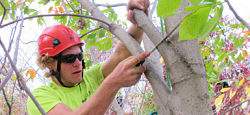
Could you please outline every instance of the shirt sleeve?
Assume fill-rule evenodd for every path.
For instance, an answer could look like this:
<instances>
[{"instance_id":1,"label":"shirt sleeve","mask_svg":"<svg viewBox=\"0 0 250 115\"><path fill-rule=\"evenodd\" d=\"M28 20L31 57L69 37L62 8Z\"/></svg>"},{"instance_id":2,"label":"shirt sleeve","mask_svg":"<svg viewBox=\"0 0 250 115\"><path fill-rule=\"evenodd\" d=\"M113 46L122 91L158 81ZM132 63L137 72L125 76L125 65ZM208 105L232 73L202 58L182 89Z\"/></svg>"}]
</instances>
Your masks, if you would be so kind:
<instances>
[{"instance_id":1,"label":"shirt sleeve","mask_svg":"<svg viewBox=\"0 0 250 115\"><path fill-rule=\"evenodd\" d=\"M104 63L100 63L100 64L95 65L88 70L84 71L83 78L86 85L91 94L93 94L98 88L102 82L103 82L104 78L102 71L102 68Z\"/></svg>"},{"instance_id":2,"label":"shirt sleeve","mask_svg":"<svg viewBox=\"0 0 250 115\"><path fill-rule=\"evenodd\" d=\"M55 96L54 96L53 92L49 91L49 89L44 87L40 87L40 88L34 90L32 93L38 102L44 110L46 113L56 105L56 104L61 103L60 99ZM40 112L30 97L29 97L27 102L27 106L28 114L31 115L38 115L42 114Z\"/></svg>"}]
</instances>

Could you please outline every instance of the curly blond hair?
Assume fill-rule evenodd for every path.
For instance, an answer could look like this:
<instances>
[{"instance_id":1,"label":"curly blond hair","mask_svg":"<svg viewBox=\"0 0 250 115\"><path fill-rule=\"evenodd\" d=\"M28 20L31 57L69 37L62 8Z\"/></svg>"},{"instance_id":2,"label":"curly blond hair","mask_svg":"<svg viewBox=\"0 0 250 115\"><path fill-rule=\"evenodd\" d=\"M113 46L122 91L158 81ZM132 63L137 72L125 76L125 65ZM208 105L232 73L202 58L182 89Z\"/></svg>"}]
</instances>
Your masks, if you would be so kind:
<instances>
[{"instance_id":1,"label":"curly blond hair","mask_svg":"<svg viewBox=\"0 0 250 115\"><path fill-rule=\"evenodd\" d=\"M47 69L49 69L47 68L53 66L53 63L56 61L52 56L44 55L42 56L38 56L37 59L37 63L38 65L42 70ZM52 75L51 74L48 70L45 72L45 77L47 78L51 78L54 76Z\"/></svg>"}]
</instances>

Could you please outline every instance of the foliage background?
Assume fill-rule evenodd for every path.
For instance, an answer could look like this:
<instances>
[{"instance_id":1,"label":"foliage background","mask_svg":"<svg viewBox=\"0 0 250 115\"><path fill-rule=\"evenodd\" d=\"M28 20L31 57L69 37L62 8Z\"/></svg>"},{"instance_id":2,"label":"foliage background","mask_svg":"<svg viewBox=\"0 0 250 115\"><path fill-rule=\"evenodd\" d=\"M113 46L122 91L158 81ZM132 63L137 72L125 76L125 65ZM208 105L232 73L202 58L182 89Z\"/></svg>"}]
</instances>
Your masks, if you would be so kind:
<instances>
[{"instance_id":1,"label":"foliage background","mask_svg":"<svg viewBox=\"0 0 250 115\"><path fill-rule=\"evenodd\" d=\"M215 113L220 114L224 113L233 106L249 99L249 75L250 77L249 68L249 34L250 32L241 24L231 16L223 16L217 25L209 35L209 36L199 42L201 49L201 53L203 57L207 71L208 85L210 92L211 103ZM38 18L28 21L24 21L20 43L17 66L23 75L27 85L32 90L40 85L33 85L36 84L48 84L50 81L43 77L43 72L39 70L35 63L37 52L36 39L45 27L56 24L63 24L68 26L75 30L80 35L81 35L99 26L97 22L82 18L75 17L56 16L58 17L50 17ZM123 107L126 112L143 114L147 114L156 110L152 89L144 76L138 84L133 87L122 89L118 95L123 98ZM88 67L99 62L106 60L113 51L118 40L110 33L102 28L83 37L83 39L86 43L85 50L86 54L84 58ZM66 12L78 14L89 15L85 10L81 10L79 3L75 0L68 0L69 4L60 0L42 1L22 0L24 17L50 13L51 14L62 14ZM22 112L26 112L25 101L26 103L27 96L21 88L18 85L15 74L11 74L11 79L7 84L2 91L0 101L0 113L3 114L10 113L17 114ZM0 32L5 34L0 36L2 40L10 50L10 53L13 57L17 37L19 29L20 23L10 25L1 29ZM3 0L1 1L11 10L8 10L3 24L20 18L21 1ZM120 25L125 29L127 29L128 25L125 19L126 13L117 12L116 8L111 8L101 7L104 14L111 20ZM10 66L1 49L1 67L0 80L4 79L7 72L11 70ZM238 107L227 113L230 114L246 114L250 112L249 107L249 102L245 102ZM160 19L154 15L153 20L154 24L160 29L161 28ZM3 16L3 9L0 7L0 15ZM113 112L112 107L106 114L110 114ZM125 7L123 7L121 11L125 11ZM225 85L227 82L228 86Z\"/></svg>"}]
</instances>

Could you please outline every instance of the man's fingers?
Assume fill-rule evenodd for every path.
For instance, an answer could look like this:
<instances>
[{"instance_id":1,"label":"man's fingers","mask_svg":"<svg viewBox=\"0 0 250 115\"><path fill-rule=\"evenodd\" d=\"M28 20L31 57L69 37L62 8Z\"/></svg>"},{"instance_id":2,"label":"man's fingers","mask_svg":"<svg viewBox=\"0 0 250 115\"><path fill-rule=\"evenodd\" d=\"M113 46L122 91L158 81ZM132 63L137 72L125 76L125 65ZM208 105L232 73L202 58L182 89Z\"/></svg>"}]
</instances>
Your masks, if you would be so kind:
<instances>
[{"instance_id":1,"label":"man's fingers","mask_svg":"<svg viewBox=\"0 0 250 115\"><path fill-rule=\"evenodd\" d=\"M150 52L146 51L137 55L132 58L131 59L130 64L129 62L129 66L134 66L141 62L141 61L150 55Z\"/></svg>"}]
</instances>

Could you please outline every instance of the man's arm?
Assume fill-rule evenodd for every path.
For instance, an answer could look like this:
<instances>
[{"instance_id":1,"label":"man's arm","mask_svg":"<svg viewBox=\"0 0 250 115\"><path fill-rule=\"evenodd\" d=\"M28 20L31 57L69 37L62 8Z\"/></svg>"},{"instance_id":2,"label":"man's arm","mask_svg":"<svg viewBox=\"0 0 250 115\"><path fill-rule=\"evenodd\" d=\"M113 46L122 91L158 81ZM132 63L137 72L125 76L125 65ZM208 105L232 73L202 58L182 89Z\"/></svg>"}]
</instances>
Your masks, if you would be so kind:
<instances>
[{"instance_id":1,"label":"man's arm","mask_svg":"<svg viewBox=\"0 0 250 115\"><path fill-rule=\"evenodd\" d=\"M150 55L150 53L148 52L144 52L136 56L132 56L126 47L123 43L119 42L119 43L115 51L111 56L107 62L105 62L102 68L102 71L105 78L103 82L91 98L84 103L74 111L69 107L66 105L62 103L58 104L48 112L48 115L59 115L57 114L63 115L67 115L71 114L75 115L103 115L113 100L118 90L122 87L126 87L134 85L140 79L141 75L146 69L144 66L140 66L136 67L136 64ZM133 15L132 10L133 8L137 8L142 10L146 12L147 14L147 9L149 5L149 1L147 0L130 0L128 4L128 18L134 25L133 25L129 28L128 33L132 35L135 39L136 41L140 43L142 39L142 34L143 34L142 30L138 29L135 25L136 24L134 20L131 15Z\"/></svg>"},{"instance_id":2,"label":"man's arm","mask_svg":"<svg viewBox=\"0 0 250 115\"><path fill-rule=\"evenodd\" d=\"M120 62L130 56L131 56L131 54L125 45L121 42L119 42L119 43L114 52L115 53L112 53L110 57L104 64L102 70L104 78L106 78L114 69ZM141 43L143 32L142 30L138 28L134 25L133 25L129 28L128 32L131 36L135 38L135 40L139 43Z\"/></svg>"},{"instance_id":3,"label":"man's arm","mask_svg":"<svg viewBox=\"0 0 250 115\"><path fill-rule=\"evenodd\" d=\"M136 67L136 64L150 55L150 53L148 52L144 52L136 56L131 56L120 62L114 70L103 82L91 98L84 103L74 111L69 107L66 105L62 103L57 104L57 105L48 112L48 115L98 115L103 115L107 109L114 98L118 90L122 87L127 87L133 85L139 80L141 75L141 74L147 69L143 66Z\"/></svg>"},{"instance_id":4,"label":"man's arm","mask_svg":"<svg viewBox=\"0 0 250 115\"><path fill-rule=\"evenodd\" d=\"M136 21L134 20L133 13L133 9L135 8L139 9L143 11L147 14L148 14L149 0L130 0L128 3L127 10L128 14L127 18L133 25L129 28L128 33L140 44L142 40L143 31L140 29L136 27ZM119 63L120 62L130 56L131 56L131 54L124 44L121 42L120 41L114 52L110 57L104 64L102 69L104 77L105 78L110 74Z\"/></svg>"}]
</instances>

